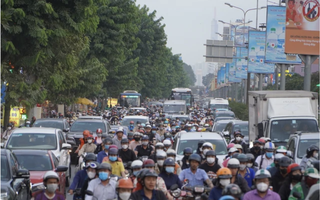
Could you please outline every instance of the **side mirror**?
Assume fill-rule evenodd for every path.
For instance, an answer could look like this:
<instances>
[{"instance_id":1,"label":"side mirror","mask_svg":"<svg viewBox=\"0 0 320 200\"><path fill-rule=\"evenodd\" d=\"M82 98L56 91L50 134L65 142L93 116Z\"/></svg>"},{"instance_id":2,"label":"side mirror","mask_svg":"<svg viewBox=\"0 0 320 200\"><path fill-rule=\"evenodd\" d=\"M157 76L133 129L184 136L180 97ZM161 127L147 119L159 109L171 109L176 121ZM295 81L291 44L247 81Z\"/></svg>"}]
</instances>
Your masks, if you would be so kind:
<instances>
[{"instance_id":1,"label":"side mirror","mask_svg":"<svg viewBox=\"0 0 320 200\"><path fill-rule=\"evenodd\" d=\"M30 176L29 170L25 169L19 169L17 172L16 178L29 178Z\"/></svg>"},{"instance_id":2,"label":"side mirror","mask_svg":"<svg viewBox=\"0 0 320 200\"><path fill-rule=\"evenodd\" d=\"M71 149L71 144L65 143L62 144L62 149Z\"/></svg>"},{"instance_id":3,"label":"side mirror","mask_svg":"<svg viewBox=\"0 0 320 200\"><path fill-rule=\"evenodd\" d=\"M85 190L85 194L89 196L93 196L93 192L89 190Z\"/></svg>"},{"instance_id":4,"label":"side mirror","mask_svg":"<svg viewBox=\"0 0 320 200\"><path fill-rule=\"evenodd\" d=\"M58 166L55 170L55 172L64 172L68 170L68 167L66 166Z\"/></svg>"},{"instance_id":5,"label":"side mirror","mask_svg":"<svg viewBox=\"0 0 320 200\"><path fill-rule=\"evenodd\" d=\"M70 130L70 128L65 128L67 129L63 129L63 132L69 132Z\"/></svg>"},{"instance_id":6,"label":"side mirror","mask_svg":"<svg viewBox=\"0 0 320 200\"><path fill-rule=\"evenodd\" d=\"M114 134L115 132L116 131L110 130L109 129L109 134Z\"/></svg>"}]
</instances>

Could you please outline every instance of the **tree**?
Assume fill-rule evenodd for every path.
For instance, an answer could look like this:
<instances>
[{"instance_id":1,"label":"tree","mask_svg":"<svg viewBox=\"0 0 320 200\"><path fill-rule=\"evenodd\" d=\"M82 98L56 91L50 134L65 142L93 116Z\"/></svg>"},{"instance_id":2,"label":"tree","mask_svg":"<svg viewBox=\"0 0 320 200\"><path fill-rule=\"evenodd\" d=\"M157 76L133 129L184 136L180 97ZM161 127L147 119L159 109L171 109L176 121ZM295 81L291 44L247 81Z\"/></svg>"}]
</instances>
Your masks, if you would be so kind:
<instances>
[{"instance_id":1,"label":"tree","mask_svg":"<svg viewBox=\"0 0 320 200\"><path fill-rule=\"evenodd\" d=\"M183 63L183 67L185 72L187 75L189 80L189 84L190 86L194 86L194 85L196 82L196 78L193 70L191 66L185 63Z\"/></svg>"},{"instance_id":2,"label":"tree","mask_svg":"<svg viewBox=\"0 0 320 200\"><path fill-rule=\"evenodd\" d=\"M211 82L214 78L214 74L212 73L211 73L207 74L207 75L202 77L202 82L204 86L208 86L212 83Z\"/></svg>"}]
</instances>

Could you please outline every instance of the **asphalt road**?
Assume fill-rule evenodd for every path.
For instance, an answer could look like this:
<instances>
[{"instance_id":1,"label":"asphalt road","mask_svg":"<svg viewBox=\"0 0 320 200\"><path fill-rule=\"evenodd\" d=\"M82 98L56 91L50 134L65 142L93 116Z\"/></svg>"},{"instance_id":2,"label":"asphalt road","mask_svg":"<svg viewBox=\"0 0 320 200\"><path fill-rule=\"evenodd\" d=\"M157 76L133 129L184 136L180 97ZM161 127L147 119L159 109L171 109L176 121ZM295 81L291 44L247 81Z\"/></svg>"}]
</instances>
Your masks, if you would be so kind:
<instances>
[{"instance_id":1,"label":"asphalt road","mask_svg":"<svg viewBox=\"0 0 320 200\"><path fill-rule=\"evenodd\" d=\"M71 165L71 174L72 172L71 176L72 174L70 183L71 184L75 175L75 165ZM67 192L66 199L69 200L73 200L73 195L69 195L68 190L70 189L68 188L67 187Z\"/></svg>"}]
</instances>

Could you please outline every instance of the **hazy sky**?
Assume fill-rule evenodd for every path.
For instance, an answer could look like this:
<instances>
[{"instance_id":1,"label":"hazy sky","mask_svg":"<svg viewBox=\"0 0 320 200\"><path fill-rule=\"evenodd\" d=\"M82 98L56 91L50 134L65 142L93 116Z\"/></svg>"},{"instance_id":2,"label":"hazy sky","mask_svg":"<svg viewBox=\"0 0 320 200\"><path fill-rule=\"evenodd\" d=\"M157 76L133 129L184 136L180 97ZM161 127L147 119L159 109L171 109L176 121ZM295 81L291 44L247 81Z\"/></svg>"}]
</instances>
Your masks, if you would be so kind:
<instances>
[{"instance_id":1,"label":"hazy sky","mask_svg":"<svg viewBox=\"0 0 320 200\"><path fill-rule=\"evenodd\" d=\"M214 8L216 8L216 19L228 22L233 22L237 19L243 19L243 12L235 8L231 8L223 3L226 2L239 7L245 10L252 8L256 8L257 4L257 0L136 0L137 4L146 5L150 8L150 11L155 10L157 11L157 17L164 17L163 23L166 24L165 31L167 35L167 46L171 48L174 54L182 54L182 58L185 63L192 65L199 63L204 62L205 48L206 39L210 39L211 33L211 22L214 17ZM249 11L246 17L246 21L252 20L251 26L255 27L256 23L256 11ZM265 23L266 19L266 9L259 10L259 23ZM259 0L259 7L267 5L267 0ZM268 5L276 5L274 4L280 0L272 0L268 1ZM222 23L218 23L219 27L219 32L222 33L223 25Z\"/></svg>"}]
</instances>

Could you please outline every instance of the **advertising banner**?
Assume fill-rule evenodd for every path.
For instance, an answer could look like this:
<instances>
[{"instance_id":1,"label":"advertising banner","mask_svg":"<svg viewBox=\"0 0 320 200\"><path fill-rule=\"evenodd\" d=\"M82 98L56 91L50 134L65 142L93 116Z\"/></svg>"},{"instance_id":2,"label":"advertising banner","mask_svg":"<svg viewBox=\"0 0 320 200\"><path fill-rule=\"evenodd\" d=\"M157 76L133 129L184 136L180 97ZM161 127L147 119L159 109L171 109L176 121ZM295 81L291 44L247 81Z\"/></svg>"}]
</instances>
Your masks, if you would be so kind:
<instances>
[{"instance_id":1,"label":"advertising banner","mask_svg":"<svg viewBox=\"0 0 320 200\"><path fill-rule=\"evenodd\" d=\"M288 56L284 53L285 41L285 37L286 11L286 7L282 6L268 6L267 12L267 16L266 39L266 53L265 62L270 63L296 64L301 64L301 60L298 56L298 55L287 57ZM291 59L286 59L289 58Z\"/></svg>"},{"instance_id":2,"label":"advertising banner","mask_svg":"<svg viewBox=\"0 0 320 200\"><path fill-rule=\"evenodd\" d=\"M221 70L220 69L218 70L217 79L218 85L220 85L221 81Z\"/></svg>"},{"instance_id":3,"label":"advertising banner","mask_svg":"<svg viewBox=\"0 0 320 200\"><path fill-rule=\"evenodd\" d=\"M314 55L319 55L319 45L320 39L319 35L320 23L319 17L320 13L320 5L319 0L302 0L298 1L290 0L286 0L286 15L285 46L285 53L291 54Z\"/></svg>"},{"instance_id":4,"label":"advertising banner","mask_svg":"<svg viewBox=\"0 0 320 200\"><path fill-rule=\"evenodd\" d=\"M248 50L246 48L242 48L238 47L236 49L237 60L236 58L236 78L245 79L247 79L247 60L244 58L248 56Z\"/></svg>"},{"instance_id":5,"label":"advertising banner","mask_svg":"<svg viewBox=\"0 0 320 200\"><path fill-rule=\"evenodd\" d=\"M221 67L220 71L221 69L221 84L224 84L225 82L225 71L226 73L225 67Z\"/></svg>"},{"instance_id":6,"label":"advertising banner","mask_svg":"<svg viewBox=\"0 0 320 200\"><path fill-rule=\"evenodd\" d=\"M248 50L249 48L248 61L248 72L251 73L274 73L274 64L269 64L264 62L265 58L265 42L266 36L265 32L261 31L250 31L249 34L249 43Z\"/></svg>"},{"instance_id":7,"label":"advertising banner","mask_svg":"<svg viewBox=\"0 0 320 200\"><path fill-rule=\"evenodd\" d=\"M229 79L229 77L230 63L226 63L225 65L225 69L226 73L225 71L225 77L227 83Z\"/></svg>"}]
</instances>

